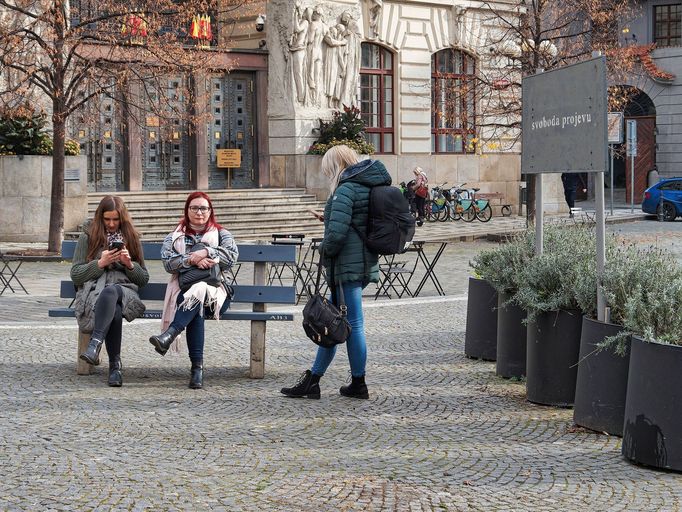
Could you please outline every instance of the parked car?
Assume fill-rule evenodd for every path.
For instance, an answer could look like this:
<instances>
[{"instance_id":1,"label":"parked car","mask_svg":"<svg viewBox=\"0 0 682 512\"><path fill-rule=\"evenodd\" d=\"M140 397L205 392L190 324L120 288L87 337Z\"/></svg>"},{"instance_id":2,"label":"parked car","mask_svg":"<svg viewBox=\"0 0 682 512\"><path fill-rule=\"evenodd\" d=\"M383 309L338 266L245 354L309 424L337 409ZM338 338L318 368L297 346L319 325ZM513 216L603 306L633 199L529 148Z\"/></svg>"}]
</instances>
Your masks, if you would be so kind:
<instances>
[{"instance_id":1,"label":"parked car","mask_svg":"<svg viewBox=\"0 0 682 512\"><path fill-rule=\"evenodd\" d=\"M650 214L654 214L658 216L659 220L668 221L673 221L677 217L682 215L682 177L676 177L662 180L645 190L642 205L642 212Z\"/></svg>"}]
</instances>

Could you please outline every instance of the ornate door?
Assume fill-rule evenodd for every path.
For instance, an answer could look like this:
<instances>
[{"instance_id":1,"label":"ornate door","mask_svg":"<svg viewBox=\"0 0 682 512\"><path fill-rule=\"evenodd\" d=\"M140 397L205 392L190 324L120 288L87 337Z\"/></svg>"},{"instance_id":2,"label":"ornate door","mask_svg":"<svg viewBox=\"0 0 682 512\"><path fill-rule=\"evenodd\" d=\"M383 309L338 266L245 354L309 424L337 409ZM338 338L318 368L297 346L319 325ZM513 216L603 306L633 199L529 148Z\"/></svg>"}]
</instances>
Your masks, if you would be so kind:
<instances>
[{"instance_id":1,"label":"ornate door","mask_svg":"<svg viewBox=\"0 0 682 512\"><path fill-rule=\"evenodd\" d=\"M142 134L142 162L143 190L158 190L189 189L189 141L187 123L173 111L182 112L186 108L181 78L172 78L168 80L166 91L161 92L167 96L160 102L168 105L161 112L155 113L148 107ZM150 94L152 102L156 100L156 93L152 90Z\"/></svg>"},{"instance_id":2,"label":"ornate door","mask_svg":"<svg viewBox=\"0 0 682 512\"><path fill-rule=\"evenodd\" d=\"M70 136L79 142L81 149L81 153L87 156L87 175L88 191L93 192L114 192L126 189L123 180L123 165L122 136L120 128L120 112L112 98L104 98L99 105L91 107L78 113L72 126Z\"/></svg>"},{"instance_id":3,"label":"ornate door","mask_svg":"<svg viewBox=\"0 0 682 512\"><path fill-rule=\"evenodd\" d=\"M257 188L256 157L255 117L254 87L255 79L254 73L242 72L234 72L224 75L215 75L210 79L211 95L210 100L212 119L208 126L209 182L209 189L238 188ZM237 168L218 168L216 164L216 149L241 149L241 166Z\"/></svg>"}]
</instances>

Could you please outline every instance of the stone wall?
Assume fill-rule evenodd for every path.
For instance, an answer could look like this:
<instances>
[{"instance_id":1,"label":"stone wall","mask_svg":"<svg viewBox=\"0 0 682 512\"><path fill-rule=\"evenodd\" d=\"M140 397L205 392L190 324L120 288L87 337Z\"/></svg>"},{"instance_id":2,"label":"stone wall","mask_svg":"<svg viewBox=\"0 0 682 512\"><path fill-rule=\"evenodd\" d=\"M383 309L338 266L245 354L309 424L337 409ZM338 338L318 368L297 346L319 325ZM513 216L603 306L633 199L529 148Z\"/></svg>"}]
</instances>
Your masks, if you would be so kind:
<instances>
[{"instance_id":1,"label":"stone wall","mask_svg":"<svg viewBox=\"0 0 682 512\"><path fill-rule=\"evenodd\" d=\"M0 242L47 242L48 238L51 198L52 176L52 158L45 156L0 156ZM65 186L65 212L64 227L65 231L74 231L87 215L87 164L85 155L75 157L66 157L65 168L67 176L78 181L66 181Z\"/></svg>"}]
</instances>

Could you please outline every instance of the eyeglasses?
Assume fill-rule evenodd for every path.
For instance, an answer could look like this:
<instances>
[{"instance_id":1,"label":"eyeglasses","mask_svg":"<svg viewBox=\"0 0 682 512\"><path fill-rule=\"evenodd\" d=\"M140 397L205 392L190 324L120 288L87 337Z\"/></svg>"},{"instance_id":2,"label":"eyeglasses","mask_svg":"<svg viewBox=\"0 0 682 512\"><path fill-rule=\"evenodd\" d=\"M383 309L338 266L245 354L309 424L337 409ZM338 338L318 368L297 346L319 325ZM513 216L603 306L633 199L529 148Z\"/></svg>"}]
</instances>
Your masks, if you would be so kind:
<instances>
[{"instance_id":1,"label":"eyeglasses","mask_svg":"<svg viewBox=\"0 0 682 512\"><path fill-rule=\"evenodd\" d=\"M211 209L210 207L204 206L198 207L200 206L190 206L189 209L191 212L196 213L207 214Z\"/></svg>"}]
</instances>

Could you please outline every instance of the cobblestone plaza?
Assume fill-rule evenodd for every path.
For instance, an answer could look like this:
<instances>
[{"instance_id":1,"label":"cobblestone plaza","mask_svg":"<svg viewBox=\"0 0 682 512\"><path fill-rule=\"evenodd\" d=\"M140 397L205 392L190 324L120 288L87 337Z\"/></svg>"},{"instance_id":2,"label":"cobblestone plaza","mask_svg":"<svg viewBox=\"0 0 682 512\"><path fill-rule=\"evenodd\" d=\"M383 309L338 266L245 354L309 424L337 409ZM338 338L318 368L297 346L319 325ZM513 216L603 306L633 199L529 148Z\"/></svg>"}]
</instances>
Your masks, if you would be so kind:
<instances>
[{"instance_id":1,"label":"cobblestone plaza","mask_svg":"<svg viewBox=\"0 0 682 512\"><path fill-rule=\"evenodd\" d=\"M30 296L6 294L0 297L0 403L0 510L224 510L228 511L369 510L553 511L560 510L682 510L682 480L679 475L632 465L620 456L621 439L575 427L571 410L539 406L526 402L524 384L495 377L495 363L466 359L463 354L466 312L466 287L468 259L490 242L451 243L438 267L447 296L400 300L366 301L369 401L345 399L337 393L349 373L344 348L323 380L321 401L288 399L278 393L311 364L315 349L300 327L300 314L293 323L268 324L265 379L248 379L249 324L244 322L220 322L207 324L205 390L188 390L189 363L185 355L160 357L146 339L158 329L158 321L140 320L125 325L122 351L124 387L107 388L104 365L91 376L76 376L76 321L47 319L46 309L54 305L59 280L68 278L68 264L25 263L22 269ZM632 231L644 241L660 239L680 251L680 222L669 224L657 235L652 229L663 225L650 221L632 223ZM152 279L157 280L164 271L152 266Z\"/></svg>"}]
</instances>

